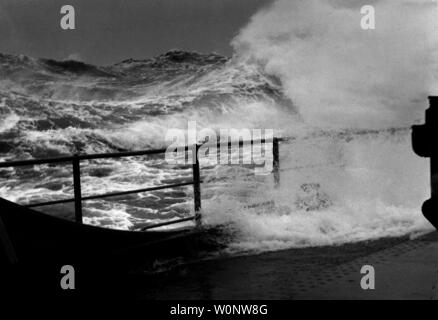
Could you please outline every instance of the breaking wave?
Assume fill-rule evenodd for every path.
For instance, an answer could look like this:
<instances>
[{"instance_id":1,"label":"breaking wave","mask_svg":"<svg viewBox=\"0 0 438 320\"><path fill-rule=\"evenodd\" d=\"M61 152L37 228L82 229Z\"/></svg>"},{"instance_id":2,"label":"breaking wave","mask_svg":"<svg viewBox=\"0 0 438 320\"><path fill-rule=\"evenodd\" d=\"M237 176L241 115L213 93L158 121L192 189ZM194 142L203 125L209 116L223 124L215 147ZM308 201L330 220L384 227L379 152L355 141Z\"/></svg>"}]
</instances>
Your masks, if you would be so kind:
<instances>
[{"instance_id":1,"label":"breaking wave","mask_svg":"<svg viewBox=\"0 0 438 320\"><path fill-rule=\"evenodd\" d=\"M100 67L74 61L57 61L2 54L0 58L0 157L2 161L53 156L80 152L89 153L164 147L166 130L175 128L186 130L188 121L196 121L200 128L224 128L275 129L275 135L291 137L280 146L281 184L275 187L271 176L253 176L251 168L203 164L203 214L205 224L225 226L231 235L227 247L230 252L236 253L333 244L426 232L432 228L420 213L421 204L428 194L428 162L415 156L411 150L409 124L419 121L434 79L428 71L435 70L434 52L436 36L429 28L432 23L429 1L411 2L374 1L382 18L374 36L361 34L357 19L358 2L332 1L278 1L256 14L234 41L236 55L230 59L214 54L203 54L173 50L152 59L123 61L112 66ZM134 229L157 222L186 216L192 212L191 188L180 188L86 202L84 212L87 223L113 228ZM191 167L182 165L172 166L157 157L137 157L124 159L91 161L84 164L83 193L87 195L179 182L191 179ZM0 170L0 196L22 203L61 199L72 195L71 167L42 166L42 167ZM74 209L67 204L45 209L49 213L70 218ZM409 25L397 30L401 15ZM416 24L422 16L426 22L422 27Z\"/></svg>"}]
</instances>

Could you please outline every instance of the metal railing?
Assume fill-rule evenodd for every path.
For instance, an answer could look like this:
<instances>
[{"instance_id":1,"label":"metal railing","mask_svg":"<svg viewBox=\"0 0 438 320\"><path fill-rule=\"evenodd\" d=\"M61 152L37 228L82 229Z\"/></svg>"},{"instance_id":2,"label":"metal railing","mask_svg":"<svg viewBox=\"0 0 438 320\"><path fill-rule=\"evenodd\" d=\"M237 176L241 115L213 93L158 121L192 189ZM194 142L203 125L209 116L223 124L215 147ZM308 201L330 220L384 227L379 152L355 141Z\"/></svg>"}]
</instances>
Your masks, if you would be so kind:
<instances>
[{"instance_id":1,"label":"metal railing","mask_svg":"<svg viewBox=\"0 0 438 320\"><path fill-rule=\"evenodd\" d=\"M194 220L198 226L201 222L201 182L200 167L198 159L198 151L201 146L214 146L214 144L204 143L206 144L196 144L192 146L181 146L178 150L191 151L195 153L192 169L193 180L185 182L119 192L113 192L104 194L88 196L82 196L81 187L81 161L90 160L129 157L137 156L156 155L166 153L167 149L161 149L113 153L91 154L77 155L53 158L12 161L8 162L0 162L0 168L7 168L48 164L71 163L73 171L73 183L74 197L65 199L28 204L24 207L32 208L74 202L75 221L78 223L83 223L82 201L84 201L132 194L193 185L194 203L194 210L195 214L193 216L147 226L140 230L146 230L163 226ZM236 141L220 142L216 143L216 147L228 146L228 149L234 147L241 147L247 144L261 143L259 144L273 143L273 172L275 185L279 186L280 180L279 142L284 140L280 138L275 138L271 139L264 139L244 141Z\"/></svg>"}]
</instances>

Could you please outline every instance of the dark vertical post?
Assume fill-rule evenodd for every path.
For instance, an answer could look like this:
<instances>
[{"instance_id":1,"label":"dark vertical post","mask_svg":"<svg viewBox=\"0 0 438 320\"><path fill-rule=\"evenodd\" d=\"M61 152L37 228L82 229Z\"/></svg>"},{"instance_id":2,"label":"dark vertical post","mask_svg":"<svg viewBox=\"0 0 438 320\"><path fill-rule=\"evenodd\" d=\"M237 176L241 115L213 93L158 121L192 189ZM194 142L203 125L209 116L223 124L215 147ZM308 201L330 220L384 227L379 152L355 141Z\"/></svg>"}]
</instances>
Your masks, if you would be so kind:
<instances>
[{"instance_id":1,"label":"dark vertical post","mask_svg":"<svg viewBox=\"0 0 438 320\"><path fill-rule=\"evenodd\" d=\"M273 141L273 151L272 149L273 155L273 171L275 187L279 187L280 183L280 173L279 168L280 170L279 150L279 140L278 138L274 138Z\"/></svg>"},{"instance_id":2,"label":"dark vertical post","mask_svg":"<svg viewBox=\"0 0 438 320\"><path fill-rule=\"evenodd\" d=\"M429 221L433 225L438 229L438 148L433 138L437 135L438 121L438 97L429 97L430 106L426 111L426 120L424 125L414 125L412 128L412 143L414 151L416 154L422 157L430 158L431 184L431 198L424 202L422 209L424 215Z\"/></svg>"},{"instance_id":3,"label":"dark vertical post","mask_svg":"<svg viewBox=\"0 0 438 320\"><path fill-rule=\"evenodd\" d=\"M434 141L434 137L436 137L438 125L438 97L434 96L435 97L429 97L430 107L426 111L426 125L429 129L428 130L428 135L427 139L429 142L430 160L431 182L431 197L423 206L423 212L426 218L438 229L438 149Z\"/></svg>"},{"instance_id":4,"label":"dark vertical post","mask_svg":"<svg viewBox=\"0 0 438 320\"><path fill-rule=\"evenodd\" d=\"M434 144L430 149L431 154L430 155L431 182L431 197L434 199L438 199L438 151ZM426 113L426 125L433 130L431 130L429 132L431 136L428 137L429 140L433 140L433 135L435 135L438 123L438 97L429 97L430 106Z\"/></svg>"},{"instance_id":5,"label":"dark vertical post","mask_svg":"<svg viewBox=\"0 0 438 320\"><path fill-rule=\"evenodd\" d=\"M3 222L2 218L0 216L0 238L1 242L3 245L6 256L9 262L9 263L13 265L17 263L18 261L14 247L12 242L8 234L6 227Z\"/></svg>"},{"instance_id":6,"label":"dark vertical post","mask_svg":"<svg viewBox=\"0 0 438 320\"><path fill-rule=\"evenodd\" d=\"M198 159L198 155L199 145L195 144L193 147L195 154L193 158L194 159L193 168L193 180L194 196L194 200L195 218L197 226L200 226L201 222L201 216L200 212L201 208L201 197L200 176L200 167Z\"/></svg>"},{"instance_id":7,"label":"dark vertical post","mask_svg":"<svg viewBox=\"0 0 438 320\"><path fill-rule=\"evenodd\" d=\"M82 214L82 205L81 184L80 162L78 155L75 155L73 161L72 160L73 168L73 174L74 192L74 196L75 202L74 200L75 208L75 221L78 223L83 223Z\"/></svg>"}]
</instances>

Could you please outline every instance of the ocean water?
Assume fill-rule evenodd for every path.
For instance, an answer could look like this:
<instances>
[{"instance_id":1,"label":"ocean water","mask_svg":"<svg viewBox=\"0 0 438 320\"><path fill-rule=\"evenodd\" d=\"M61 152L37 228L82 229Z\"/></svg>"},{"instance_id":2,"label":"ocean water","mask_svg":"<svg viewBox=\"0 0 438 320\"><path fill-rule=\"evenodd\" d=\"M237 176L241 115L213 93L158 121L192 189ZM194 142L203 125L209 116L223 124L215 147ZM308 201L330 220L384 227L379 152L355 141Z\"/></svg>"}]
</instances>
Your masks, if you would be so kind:
<instances>
[{"instance_id":1,"label":"ocean water","mask_svg":"<svg viewBox=\"0 0 438 320\"><path fill-rule=\"evenodd\" d=\"M291 103L283 96L275 79L262 73L253 66L237 64L217 55L204 55L179 51L172 51L152 59L137 61L129 60L107 67L97 67L74 61L62 62L31 58L23 56L1 55L0 134L0 157L2 161L21 159L52 157L77 153L112 152L166 147L165 135L168 129L187 130L187 121L197 121L199 128L274 128L296 117L289 109ZM120 229L135 229L158 222L189 216L193 212L192 187L163 190L148 193L84 202L84 218L86 223ZM192 179L191 165L171 165L165 162L164 155L98 160L82 163L82 192L84 196L184 182ZM71 165L67 164L1 170L0 194L5 198L24 204L69 198L73 194ZM73 205L48 206L41 210L69 218L73 217ZM219 169L207 163L203 166L202 176L213 175ZM265 116L271 106L276 117L267 125Z\"/></svg>"},{"instance_id":2,"label":"ocean water","mask_svg":"<svg viewBox=\"0 0 438 320\"><path fill-rule=\"evenodd\" d=\"M417 157L411 149L410 125L420 122L435 83L437 37L433 10L437 5L427 1L377 2L380 26L373 36L361 32L356 23L358 2L311 0L305 2L278 0L255 15L233 41L235 54L231 59L217 55L173 50L153 58L141 60L129 59L110 66L95 66L75 61L56 61L0 53L0 161L50 157L79 153L111 152L166 147L165 134L170 129L187 130L187 121L196 121L198 128L225 129L274 129L275 135L291 138L280 146L281 186L274 186L272 175L254 175L253 167L202 163L203 222L208 225L222 225L229 231L226 250L233 253L254 252L289 248L339 244L377 238L420 234L432 229L419 210L429 193L428 161ZM84 222L104 227L135 230L141 227L193 214L192 187L178 188L84 202ZM84 196L188 181L193 176L189 165L170 165L160 156L87 161L82 164L82 188ZM0 196L24 204L72 197L73 192L71 170L68 165L47 165L28 168L0 169ZM72 204L40 208L47 213L68 218L73 216ZM343 23L332 23L334 17Z\"/></svg>"},{"instance_id":3,"label":"ocean water","mask_svg":"<svg viewBox=\"0 0 438 320\"><path fill-rule=\"evenodd\" d=\"M415 156L410 147L410 130L406 128L369 130L319 129L304 125L293 103L283 92L279 81L253 66L216 56L174 51L150 60L124 62L108 67L96 67L74 62L59 63L20 56L2 55L0 146L2 161L65 155L77 152L89 153L166 147L164 139L167 130L173 128L185 129L188 121L196 120L199 127L214 128L276 128L276 134L292 137L280 145L281 185L275 188L272 175L255 176L252 166L216 165L203 161L202 168L203 221L208 225L224 225L231 235L226 246L230 252L249 252L308 246L329 245L375 238L420 233L430 229L419 209L428 192L428 162ZM192 187L177 188L84 202L85 223L106 227L133 230L155 223L193 215ZM161 155L87 161L82 164L82 192L87 195L142 188L192 180L191 165L169 165ZM71 167L67 164L7 169L1 169L0 193L2 197L25 204L71 197L73 193ZM73 217L73 205L63 204L39 209L48 213L68 218Z\"/></svg>"}]
</instances>

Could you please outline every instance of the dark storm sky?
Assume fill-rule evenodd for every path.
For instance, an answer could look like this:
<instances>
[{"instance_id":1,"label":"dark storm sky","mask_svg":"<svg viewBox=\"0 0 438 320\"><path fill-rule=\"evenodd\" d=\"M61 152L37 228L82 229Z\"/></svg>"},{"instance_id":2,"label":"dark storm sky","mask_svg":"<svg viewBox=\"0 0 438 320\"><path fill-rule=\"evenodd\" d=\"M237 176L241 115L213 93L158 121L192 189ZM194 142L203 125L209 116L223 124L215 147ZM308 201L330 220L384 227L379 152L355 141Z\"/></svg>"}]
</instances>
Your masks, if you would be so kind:
<instances>
[{"instance_id":1,"label":"dark storm sky","mask_svg":"<svg viewBox=\"0 0 438 320\"><path fill-rule=\"evenodd\" d=\"M0 0L0 53L24 54L36 57L46 57L58 59L77 58L87 62L103 65L113 63L128 58L145 58L159 54L173 48L210 52L214 51L226 55L231 55L232 50L228 43L248 21L257 10L273 0ZM76 11L76 30L62 30L59 25L61 16L60 11L61 5L72 4Z\"/></svg>"}]
</instances>

